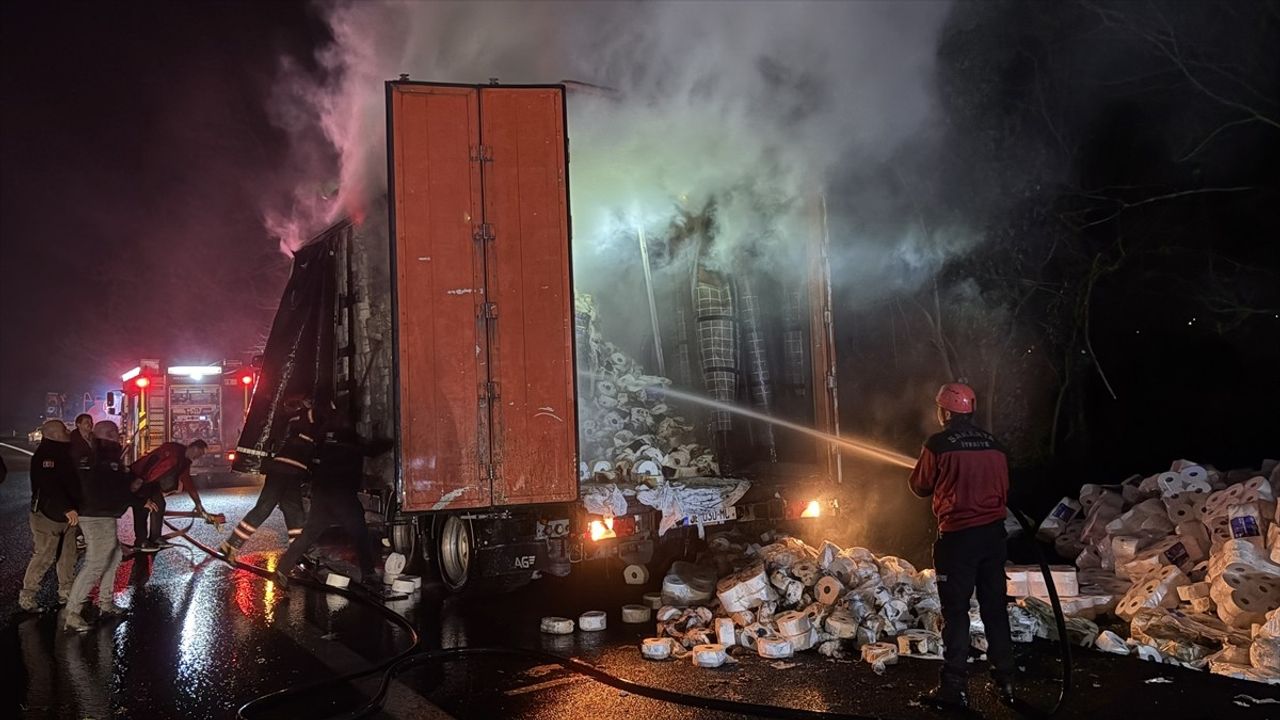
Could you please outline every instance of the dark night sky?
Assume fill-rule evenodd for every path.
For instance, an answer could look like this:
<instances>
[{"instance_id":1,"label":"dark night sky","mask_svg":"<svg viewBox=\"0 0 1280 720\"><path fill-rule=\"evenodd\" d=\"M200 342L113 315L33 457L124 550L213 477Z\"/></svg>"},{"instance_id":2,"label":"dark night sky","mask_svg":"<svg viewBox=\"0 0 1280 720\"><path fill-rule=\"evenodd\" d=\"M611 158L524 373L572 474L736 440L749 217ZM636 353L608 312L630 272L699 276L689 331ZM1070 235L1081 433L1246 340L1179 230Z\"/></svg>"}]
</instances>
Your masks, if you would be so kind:
<instances>
[{"instance_id":1,"label":"dark night sky","mask_svg":"<svg viewBox=\"0 0 1280 720\"><path fill-rule=\"evenodd\" d=\"M268 121L266 100L282 56L307 62L325 30L301 3L220 3L5 3L3 11L3 145L0 208L0 429L35 427L45 391L62 391L77 399L84 390L106 391L142 356L179 362L241 359L263 339L289 263L262 229L261 207L288 190L288 140Z\"/></svg>"}]
</instances>

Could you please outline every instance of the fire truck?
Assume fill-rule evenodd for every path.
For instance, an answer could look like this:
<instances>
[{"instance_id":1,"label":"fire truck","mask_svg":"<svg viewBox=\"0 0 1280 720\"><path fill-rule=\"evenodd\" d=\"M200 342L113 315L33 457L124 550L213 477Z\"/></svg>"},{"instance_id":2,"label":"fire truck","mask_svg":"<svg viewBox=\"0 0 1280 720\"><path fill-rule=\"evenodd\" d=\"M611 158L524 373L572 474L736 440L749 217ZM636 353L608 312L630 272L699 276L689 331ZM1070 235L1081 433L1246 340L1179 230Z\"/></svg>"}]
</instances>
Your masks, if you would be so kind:
<instances>
[{"instance_id":1,"label":"fire truck","mask_svg":"<svg viewBox=\"0 0 1280 720\"><path fill-rule=\"evenodd\" d=\"M572 264L565 85L464 85L400 81L386 83L389 178L385 213L372 208L323 231L295 253L293 269L270 333L236 456L235 470L252 471L284 441L289 398L307 397L326 412L342 413L365 438L395 439L395 452L365 462L366 515L396 550L431 564L449 589L518 585L544 573L565 574L576 562L604 558L623 567L641 565L662 573L666 559L695 547L708 530L799 521L834 510L830 490L839 473L839 456L829 444L804 440L775 444L763 427L720 415L700 423L698 453L708 448L740 459L723 474L749 479L750 491L707 511L681 513L679 491L718 492L727 480L689 468L667 468L642 480L620 462L582 456L584 448L615 445L579 437L600 385L582 377L621 355L592 340L590 312L577 307ZM794 307L784 331L765 332L729 305L746 285L702 267L677 285L672 307L686 318L681 337L668 343L683 362L686 387L725 401L752 382L752 399L774 392L762 363L785 355L792 420L833 432L836 428L834 360L824 234L818 229L806 259L813 272L782 298L750 296L757 305ZM642 499L671 491L663 509ZM695 241L713 242L709 224Z\"/></svg>"},{"instance_id":2,"label":"fire truck","mask_svg":"<svg viewBox=\"0 0 1280 720\"><path fill-rule=\"evenodd\" d=\"M109 414L118 415L127 461L131 462L166 442L174 441L187 444L199 438L209 444L206 456L193 466L197 472L213 473L229 471L235 458L234 442L243 426L243 420L257 375L253 367L237 361L224 361L212 364L166 364L157 359L144 359L121 375L121 393L108 393L106 405Z\"/></svg>"}]
</instances>

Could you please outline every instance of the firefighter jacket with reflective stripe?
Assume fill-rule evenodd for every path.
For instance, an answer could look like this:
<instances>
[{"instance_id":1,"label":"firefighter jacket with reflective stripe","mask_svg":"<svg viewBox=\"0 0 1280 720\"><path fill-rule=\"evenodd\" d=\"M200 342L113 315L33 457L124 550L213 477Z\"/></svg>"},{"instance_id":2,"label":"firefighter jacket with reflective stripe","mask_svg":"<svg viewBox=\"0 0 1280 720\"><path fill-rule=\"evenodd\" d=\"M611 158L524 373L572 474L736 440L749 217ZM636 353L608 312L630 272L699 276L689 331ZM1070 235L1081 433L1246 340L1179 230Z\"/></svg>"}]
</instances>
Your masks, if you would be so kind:
<instances>
[{"instance_id":1,"label":"firefighter jacket with reflective stripe","mask_svg":"<svg viewBox=\"0 0 1280 720\"><path fill-rule=\"evenodd\" d=\"M1005 451L991 434L975 426L967 419L953 417L944 430L931 436L925 444L909 482L912 492L920 497L932 497L932 507L941 532L949 532L996 522L1005 518L1008 487L1008 465Z\"/></svg>"}]
</instances>

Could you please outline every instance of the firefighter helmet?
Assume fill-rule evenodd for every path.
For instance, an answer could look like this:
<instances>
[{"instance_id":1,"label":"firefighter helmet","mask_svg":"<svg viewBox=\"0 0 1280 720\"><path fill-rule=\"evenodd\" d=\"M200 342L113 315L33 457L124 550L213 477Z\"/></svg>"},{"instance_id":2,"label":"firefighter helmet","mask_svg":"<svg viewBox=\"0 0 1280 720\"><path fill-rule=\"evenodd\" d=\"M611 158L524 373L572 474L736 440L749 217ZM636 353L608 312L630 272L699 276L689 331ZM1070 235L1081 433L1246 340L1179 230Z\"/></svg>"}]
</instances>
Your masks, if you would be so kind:
<instances>
[{"instance_id":1,"label":"firefighter helmet","mask_svg":"<svg viewBox=\"0 0 1280 720\"><path fill-rule=\"evenodd\" d=\"M960 383L948 383L941 386L936 397L936 404L940 407L954 413L965 414L973 414L976 403L976 395L970 386Z\"/></svg>"}]
</instances>

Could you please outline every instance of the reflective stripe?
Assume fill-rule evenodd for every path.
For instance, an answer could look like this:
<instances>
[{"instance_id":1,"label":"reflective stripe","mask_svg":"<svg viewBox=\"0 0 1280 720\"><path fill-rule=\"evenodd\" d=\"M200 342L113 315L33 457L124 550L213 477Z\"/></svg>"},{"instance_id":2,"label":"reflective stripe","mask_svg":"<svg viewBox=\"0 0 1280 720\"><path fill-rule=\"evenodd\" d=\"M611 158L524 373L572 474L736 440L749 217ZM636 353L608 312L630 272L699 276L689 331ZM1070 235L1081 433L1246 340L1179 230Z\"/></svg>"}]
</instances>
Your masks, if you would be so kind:
<instances>
[{"instance_id":1,"label":"reflective stripe","mask_svg":"<svg viewBox=\"0 0 1280 720\"><path fill-rule=\"evenodd\" d=\"M247 521L243 520L239 522L239 527L243 528L247 531L251 533L256 531L256 527L252 525L247 523Z\"/></svg>"},{"instance_id":2,"label":"reflective stripe","mask_svg":"<svg viewBox=\"0 0 1280 720\"><path fill-rule=\"evenodd\" d=\"M301 433L297 434L300 438L309 442L314 442L314 439L308 435Z\"/></svg>"},{"instance_id":3,"label":"reflective stripe","mask_svg":"<svg viewBox=\"0 0 1280 720\"><path fill-rule=\"evenodd\" d=\"M249 539L252 534L252 530L246 533L241 527L236 527L233 532L237 536L245 540Z\"/></svg>"},{"instance_id":4,"label":"reflective stripe","mask_svg":"<svg viewBox=\"0 0 1280 720\"><path fill-rule=\"evenodd\" d=\"M300 462L289 458L281 457L273 458L278 462L290 465L305 470L309 470L306 464Z\"/></svg>"},{"instance_id":5,"label":"reflective stripe","mask_svg":"<svg viewBox=\"0 0 1280 720\"><path fill-rule=\"evenodd\" d=\"M300 535L304 531L300 528L296 529L289 529L288 534L292 536Z\"/></svg>"}]
</instances>

